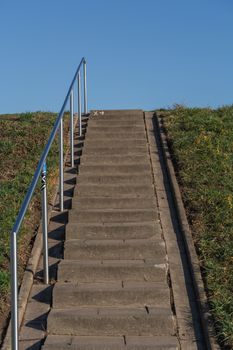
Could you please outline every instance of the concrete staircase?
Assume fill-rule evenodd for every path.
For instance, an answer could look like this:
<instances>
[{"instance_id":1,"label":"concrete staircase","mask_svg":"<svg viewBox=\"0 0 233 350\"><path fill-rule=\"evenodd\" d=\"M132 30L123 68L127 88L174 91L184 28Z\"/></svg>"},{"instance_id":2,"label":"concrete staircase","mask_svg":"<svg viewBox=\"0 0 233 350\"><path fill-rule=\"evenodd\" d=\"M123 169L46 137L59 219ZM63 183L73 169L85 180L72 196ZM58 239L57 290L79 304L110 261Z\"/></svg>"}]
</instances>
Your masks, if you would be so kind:
<instances>
[{"instance_id":1,"label":"concrete staircase","mask_svg":"<svg viewBox=\"0 0 233 350\"><path fill-rule=\"evenodd\" d=\"M54 285L52 309L49 314L47 322L47 335L43 350L76 349L84 350L158 349L171 350L178 349L175 324L171 308L170 291L167 281L167 270L165 246L162 236L154 187L143 112L139 110L132 111L108 111L92 113L89 119L77 182L66 232L66 239L64 249L64 258L58 266L58 282Z\"/></svg>"}]
</instances>

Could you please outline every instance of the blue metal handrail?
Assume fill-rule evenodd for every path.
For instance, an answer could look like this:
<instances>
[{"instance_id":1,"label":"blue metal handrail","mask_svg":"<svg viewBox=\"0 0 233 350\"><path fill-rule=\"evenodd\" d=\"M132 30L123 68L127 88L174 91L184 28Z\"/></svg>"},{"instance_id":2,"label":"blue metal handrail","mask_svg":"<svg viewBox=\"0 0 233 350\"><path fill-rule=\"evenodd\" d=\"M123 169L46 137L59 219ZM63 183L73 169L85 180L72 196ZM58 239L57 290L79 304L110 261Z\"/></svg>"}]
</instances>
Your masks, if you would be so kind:
<instances>
[{"instance_id":1,"label":"blue metal handrail","mask_svg":"<svg viewBox=\"0 0 233 350\"><path fill-rule=\"evenodd\" d=\"M78 84L78 106L79 128L79 135L82 136L82 116L81 93L81 68L83 67L84 104L84 114L87 114L87 96L86 73L86 59L83 57L80 62L69 88L63 104L54 125L46 145L40 159L32 180L20 209L11 233L10 242L11 254L10 252L11 268L11 344L13 350L18 350L18 290L17 267L17 235L36 187L39 179L42 175L42 184L41 188L42 196L42 221L44 260L44 283L49 284L48 261L47 214L47 203L46 180L46 159L56 135L58 129L60 129L59 136L59 193L60 209L62 212L64 208L63 203L64 202L63 195L63 117L68 100L70 99L70 144L71 166L74 166L73 118L73 90L76 79Z\"/></svg>"}]
</instances>

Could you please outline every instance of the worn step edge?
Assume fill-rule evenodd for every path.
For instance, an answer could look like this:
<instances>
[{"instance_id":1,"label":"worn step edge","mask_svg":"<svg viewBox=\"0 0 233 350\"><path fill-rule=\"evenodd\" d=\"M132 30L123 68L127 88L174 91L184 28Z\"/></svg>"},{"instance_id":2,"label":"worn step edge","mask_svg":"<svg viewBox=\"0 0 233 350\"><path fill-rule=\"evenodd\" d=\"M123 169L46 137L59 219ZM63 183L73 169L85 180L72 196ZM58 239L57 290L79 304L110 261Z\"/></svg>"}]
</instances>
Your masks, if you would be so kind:
<instances>
[{"instance_id":1,"label":"worn step edge","mask_svg":"<svg viewBox=\"0 0 233 350\"><path fill-rule=\"evenodd\" d=\"M174 328L173 317L169 308L149 308L149 314L145 308L112 308L114 307L87 308L77 307L72 309L52 309L48 317L47 326L49 334L80 335L105 335L109 336L124 335L147 335L151 336L156 335L174 335Z\"/></svg>"}]
</instances>

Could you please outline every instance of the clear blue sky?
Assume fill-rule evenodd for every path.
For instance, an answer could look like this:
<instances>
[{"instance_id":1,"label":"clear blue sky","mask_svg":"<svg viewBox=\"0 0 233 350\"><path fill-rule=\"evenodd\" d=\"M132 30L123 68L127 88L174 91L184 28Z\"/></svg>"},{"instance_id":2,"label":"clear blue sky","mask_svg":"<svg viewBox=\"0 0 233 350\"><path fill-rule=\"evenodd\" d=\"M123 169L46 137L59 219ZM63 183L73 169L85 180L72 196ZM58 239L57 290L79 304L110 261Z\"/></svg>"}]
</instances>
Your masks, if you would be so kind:
<instances>
[{"instance_id":1,"label":"clear blue sky","mask_svg":"<svg viewBox=\"0 0 233 350\"><path fill-rule=\"evenodd\" d=\"M85 55L88 62L89 107L93 109L126 108L142 108L147 110L171 106L175 103L185 104L191 106L216 106L233 103L233 0L51 0L0 0L0 37L1 49L0 72L0 113L9 113L40 110L58 111L80 58Z\"/></svg>"}]
</instances>

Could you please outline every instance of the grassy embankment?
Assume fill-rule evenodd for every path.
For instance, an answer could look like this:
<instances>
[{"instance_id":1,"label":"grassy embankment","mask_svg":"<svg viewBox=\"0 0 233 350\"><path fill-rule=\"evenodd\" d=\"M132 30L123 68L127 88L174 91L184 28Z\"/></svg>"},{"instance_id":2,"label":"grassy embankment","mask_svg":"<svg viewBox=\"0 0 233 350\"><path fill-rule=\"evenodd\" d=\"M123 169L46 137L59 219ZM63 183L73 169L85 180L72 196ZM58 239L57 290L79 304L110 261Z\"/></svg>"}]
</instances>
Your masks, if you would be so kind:
<instances>
[{"instance_id":1,"label":"grassy embankment","mask_svg":"<svg viewBox=\"0 0 233 350\"><path fill-rule=\"evenodd\" d=\"M27 113L15 115L0 115L0 215L0 330L3 325L9 306L9 238L11 230L25 194L30 183L45 144L56 119L56 115L52 113L47 113L37 112L35 113ZM23 269L30 253L30 243L37 228L39 223L40 195L39 184L28 210L23 226L19 235L19 271L22 276ZM58 144L56 139L49 154L47 166L48 168L48 189L49 197L51 197L52 190L56 184L56 176L58 172ZM67 122L65 129L67 134Z\"/></svg>"},{"instance_id":2,"label":"grassy embankment","mask_svg":"<svg viewBox=\"0 0 233 350\"><path fill-rule=\"evenodd\" d=\"M233 349L233 106L215 110L207 109L191 109L180 107L164 112L157 112L163 117L171 150L191 228L200 260L209 300L210 306L214 319L219 341L225 349Z\"/></svg>"}]
</instances>

